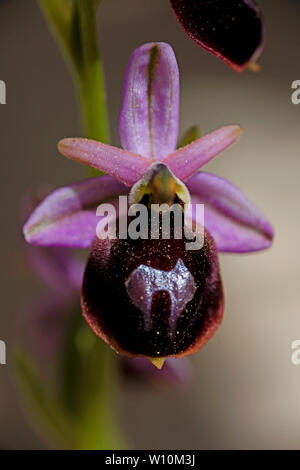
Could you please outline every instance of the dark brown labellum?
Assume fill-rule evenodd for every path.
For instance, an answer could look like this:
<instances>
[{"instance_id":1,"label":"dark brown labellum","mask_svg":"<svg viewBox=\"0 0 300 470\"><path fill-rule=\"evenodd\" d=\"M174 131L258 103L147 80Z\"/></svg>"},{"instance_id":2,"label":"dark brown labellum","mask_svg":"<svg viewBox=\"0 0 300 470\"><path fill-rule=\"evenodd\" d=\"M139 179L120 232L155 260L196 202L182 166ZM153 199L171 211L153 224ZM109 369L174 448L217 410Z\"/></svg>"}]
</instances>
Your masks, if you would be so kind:
<instances>
[{"instance_id":1,"label":"dark brown labellum","mask_svg":"<svg viewBox=\"0 0 300 470\"><path fill-rule=\"evenodd\" d=\"M186 250L186 239L130 240L95 239L86 269L82 291L82 305L84 316L96 334L122 354L129 356L144 356L152 358L171 356L183 356L197 351L213 335L222 319L223 309L223 295L216 250L213 240L206 231L204 246L199 250Z\"/></svg>"},{"instance_id":2,"label":"dark brown labellum","mask_svg":"<svg viewBox=\"0 0 300 470\"><path fill-rule=\"evenodd\" d=\"M232 67L239 71L243 69L251 60L255 61L261 50L263 42L263 24L260 12L254 0L170 0L171 4L180 23L188 35L201 46L223 59Z\"/></svg>"}]
</instances>

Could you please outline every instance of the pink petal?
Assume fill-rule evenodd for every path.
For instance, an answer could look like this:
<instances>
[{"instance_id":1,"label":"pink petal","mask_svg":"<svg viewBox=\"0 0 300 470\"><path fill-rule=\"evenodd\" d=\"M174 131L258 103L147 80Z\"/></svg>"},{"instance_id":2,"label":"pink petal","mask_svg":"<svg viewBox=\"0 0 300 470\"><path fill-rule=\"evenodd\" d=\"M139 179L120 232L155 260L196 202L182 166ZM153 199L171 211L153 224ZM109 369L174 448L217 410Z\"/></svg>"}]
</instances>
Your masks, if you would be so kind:
<instances>
[{"instance_id":1,"label":"pink petal","mask_svg":"<svg viewBox=\"0 0 300 470\"><path fill-rule=\"evenodd\" d=\"M88 139L78 138L67 138L60 141L58 145L59 151L66 157L92 167L109 174L126 185L131 186L140 179L150 165L149 161L143 157L112 146L107 145L100 142Z\"/></svg>"},{"instance_id":2,"label":"pink petal","mask_svg":"<svg viewBox=\"0 0 300 470\"><path fill-rule=\"evenodd\" d=\"M165 43L148 43L135 50L131 56L126 72L123 88L123 98L119 122L119 130L122 146L129 151L140 154L151 160L160 160L176 149L178 134L179 112L179 74L177 62L172 47Z\"/></svg>"},{"instance_id":3,"label":"pink petal","mask_svg":"<svg viewBox=\"0 0 300 470\"><path fill-rule=\"evenodd\" d=\"M241 134L241 128L236 125L231 125L219 129L204 136L190 144L178 150L163 160L165 164L167 164L169 168L177 177L183 181L187 180L196 173L197 173L199 169L226 149L236 141Z\"/></svg>"},{"instance_id":4,"label":"pink petal","mask_svg":"<svg viewBox=\"0 0 300 470\"><path fill-rule=\"evenodd\" d=\"M187 186L190 191L193 204L200 203L205 205L205 227L215 240L218 250L222 252L234 252L234 253L259 251L267 248L271 245L274 234L272 226L256 207L233 185L228 181L222 178L212 174L200 172L188 181Z\"/></svg>"},{"instance_id":5,"label":"pink petal","mask_svg":"<svg viewBox=\"0 0 300 470\"><path fill-rule=\"evenodd\" d=\"M96 236L96 227L100 220L100 216L96 216L96 209L99 204L104 201L108 202L114 199L120 194L125 194L129 191L124 185L108 175L104 175L96 178L86 180L58 189L52 193L37 207L29 218L24 227L24 233L26 241L35 245L48 246L64 246L76 248L88 248Z\"/></svg>"}]
</instances>

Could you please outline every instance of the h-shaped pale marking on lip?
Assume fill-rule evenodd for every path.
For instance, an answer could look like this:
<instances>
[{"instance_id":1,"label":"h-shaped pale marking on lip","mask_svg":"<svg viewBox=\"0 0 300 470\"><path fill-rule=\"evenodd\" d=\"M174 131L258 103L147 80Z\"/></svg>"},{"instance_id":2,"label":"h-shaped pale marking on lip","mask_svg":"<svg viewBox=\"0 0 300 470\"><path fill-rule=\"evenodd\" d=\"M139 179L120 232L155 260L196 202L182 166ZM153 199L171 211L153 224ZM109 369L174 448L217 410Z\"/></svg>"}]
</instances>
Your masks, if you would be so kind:
<instances>
[{"instance_id":1,"label":"h-shaped pale marking on lip","mask_svg":"<svg viewBox=\"0 0 300 470\"><path fill-rule=\"evenodd\" d=\"M141 265L132 272L126 282L126 286L128 294L134 305L142 311L145 315L144 324L146 331L150 331L152 327L151 308L153 295L159 291L165 291L169 294L171 302L171 309L169 322L171 333L174 334L177 324L177 319L187 303L192 300L197 288L193 276L186 267L181 259L179 258L174 268L170 271L159 270L145 265Z\"/></svg>"}]
</instances>

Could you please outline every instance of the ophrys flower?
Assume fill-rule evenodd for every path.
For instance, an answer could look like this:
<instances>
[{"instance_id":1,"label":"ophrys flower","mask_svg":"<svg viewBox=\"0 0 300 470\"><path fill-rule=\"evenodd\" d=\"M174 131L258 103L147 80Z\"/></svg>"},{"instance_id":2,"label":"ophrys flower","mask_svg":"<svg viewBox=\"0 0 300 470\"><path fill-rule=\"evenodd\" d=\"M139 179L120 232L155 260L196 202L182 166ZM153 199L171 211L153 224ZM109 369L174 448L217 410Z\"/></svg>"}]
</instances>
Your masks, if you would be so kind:
<instances>
[{"instance_id":1,"label":"ophrys flower","mask_svg":"<svg viewBox=\"0 0 300 470\"><path fill-rule=\"evenodd\" d=\"M179 72L174 52L169 45L162 43L151 43L139 47L131 56L125 76L119 127L122 149L91 140L78 138L64 139L59 144L59 150L67 157L107 173L106 175L87 180L56 190L42 202L32 214L24 228L25 237L29 243L47 246L92 247L84 278L82 293L82 307L84 315L95 333L120 353L129 356L147 357L160 367L167 356L183 357L199 350L215 332L221 321L223 313L223 294L218 262L217 252L245 252L256 251L270 247L274 231L263 215L228 181L209 173L199 172L200 168L236 141L242 130L236 125L226 126L203 137L182 148L176 150L178 135L179 111ZM118 195L128 195L131 203L165 202L170 205L175 201L201 203L205 205L205 233L203 249L196 251L186 251L185 238L179 239L133 240L115 239L100 240L96 236L96 227L99 221L95 209L103 201L116 202Z\"/></svg>"}]
</instances>

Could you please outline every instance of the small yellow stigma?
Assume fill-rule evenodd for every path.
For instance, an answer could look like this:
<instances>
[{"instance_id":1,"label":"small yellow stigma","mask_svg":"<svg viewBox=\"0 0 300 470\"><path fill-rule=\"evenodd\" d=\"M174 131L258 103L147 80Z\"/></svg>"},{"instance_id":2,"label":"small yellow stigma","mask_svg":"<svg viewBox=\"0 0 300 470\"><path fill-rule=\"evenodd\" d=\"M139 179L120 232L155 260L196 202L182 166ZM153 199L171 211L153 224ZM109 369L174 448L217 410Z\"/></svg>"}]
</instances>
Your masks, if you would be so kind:
<instances>
[{"instance_id":1,"label":"small yellow stigma","mask_svg":"<svg viewBox=\"0 0 300 470\"><path fill-rule=\"evenodd\" d=\"M166 357L159 357L153 358L149 357L150 362L158 369L161 370L166 360Z\"/></svg>"}]
</instances>

